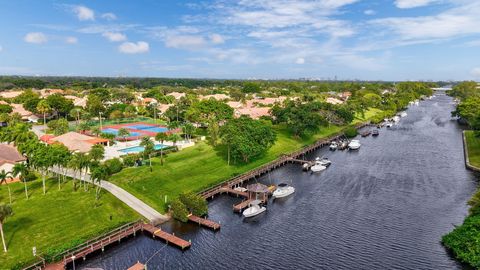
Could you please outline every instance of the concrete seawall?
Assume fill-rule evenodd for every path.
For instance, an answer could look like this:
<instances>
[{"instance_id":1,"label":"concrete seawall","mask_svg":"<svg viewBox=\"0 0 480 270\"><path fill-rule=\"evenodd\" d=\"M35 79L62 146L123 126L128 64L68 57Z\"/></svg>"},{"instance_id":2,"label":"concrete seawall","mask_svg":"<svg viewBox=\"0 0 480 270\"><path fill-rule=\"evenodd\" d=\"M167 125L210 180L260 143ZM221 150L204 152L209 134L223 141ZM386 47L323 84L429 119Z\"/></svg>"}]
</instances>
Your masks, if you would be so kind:
<instances>
[{"instance_id":1,"label":"concrete seawall","mask_svg":"<svg viewBox=\"0 0 480 270\"><path fill-rule=\"evenodd\" d=\"M465 161L466 168L476 172L480 172L480 168L477 167L470 164L468 153L467 141L466 140L465 131L463 131L462 134L463 141L463 145Z\"/></svg>"}]
</instances>

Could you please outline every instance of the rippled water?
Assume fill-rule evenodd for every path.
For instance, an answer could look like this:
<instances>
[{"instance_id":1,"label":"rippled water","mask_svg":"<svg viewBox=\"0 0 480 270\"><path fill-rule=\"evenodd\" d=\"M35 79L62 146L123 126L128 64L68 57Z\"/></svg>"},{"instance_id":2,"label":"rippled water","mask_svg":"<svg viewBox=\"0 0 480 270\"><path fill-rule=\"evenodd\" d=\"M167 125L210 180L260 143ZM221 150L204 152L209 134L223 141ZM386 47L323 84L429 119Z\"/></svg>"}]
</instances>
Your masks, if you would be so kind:
<instances>
[{"instance_id":1,"label":"rippled water","mask_svg":"<svg viewBox=\"0 0 480 270\"><path fill-rule=\"evenodd\" d=\"M301 170L300 165L292 164L276 170L258 180L265 183L291 182L297 192L291 197L268 203L268 212L247 221L232 211L232 205L241 199L223 195L209 203L210 218L221 222L222 228L217 234L192 224L184 226L174 221L162 227L192 241L192 248L184 252L146 236L134 238L78 265L77 269L99 268L104 269L126 269L137 261L144 262L158 250L163 249L149 262L149 269L459 269L463 267L451 258L440 243L441 236L453 229L454 224L460 224L467 213L466 202L477 186L475 175L465 169L460 128L449 118L453 105L449 97L440 95L408 110L408 116L392 129L382 129L379 137L360 138L363 147L357 152L329 152L327 148L319 150L310 157L327 155L333 163L327 170L319 174L312 174Z\"/></svg>"}]
</instances>

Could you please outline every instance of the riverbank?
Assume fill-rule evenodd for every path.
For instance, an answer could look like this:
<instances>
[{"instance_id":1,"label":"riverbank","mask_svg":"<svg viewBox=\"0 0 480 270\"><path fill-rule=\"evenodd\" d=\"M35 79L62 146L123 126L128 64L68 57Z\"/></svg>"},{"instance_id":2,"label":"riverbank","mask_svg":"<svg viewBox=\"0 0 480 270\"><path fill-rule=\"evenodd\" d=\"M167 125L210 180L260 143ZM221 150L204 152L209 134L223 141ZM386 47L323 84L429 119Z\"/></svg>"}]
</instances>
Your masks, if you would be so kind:
<instances>
[{"instance_id":1,"label":"riverbank","mask_svg":"<svg viewBox=\"0 0 480 270\"><path fill-rule=\"evenodd\" d=\"M23 183L13 183L9 185L12 193L12 207L15 214L8 218L4 225L5 238L8 249L8 253L0 252L0 269L15 269L39 259L34 257L31 249L35 246L39 255L54 255L62 251L119 226L140 218L134 211L107 192L103 192L99 205L95 206L95 196L93 187L88 193L80 189L74 192L71 181L62 185L62 189L58 191L58 185L55 179L48 179L47 184L47 194L43 195L41 179L28 183L30 199L26 200ZM9 201L7 186L2 185L0 189L0 201L5 202Z\"/></svg>"},{"instance_id":2,"label":"riverbank","mask_svg":"<svg viewBox=\"0 0 480 270\"><path fill-rule=\"evenodd\" d=\"M469 211L470 214L465 219L462 225L458 226L451 232L442 238L442 242L454 255L457 259L476 268L480 268L480 247L478 243L480 243L480 190L478 190L471 198L468 203L471 207ZM475 136L473 131L463 131L463 139L465 155L465 162L467 168L480 173L480 139Z\"/></svg>"},{"instance_id":3,"label":"riverbank","mask_svg":"<svg viewBox=\"0 0 480 270\"><path fill-rule=\"evenodd\" d=\"M465 147L466 153L466 157L467 167L468 167L473 170L480 172L480 138L475 136L474 131L468 130L470 131L464 131L464 137L466 148Z\"/></svg>"}]
</instances>

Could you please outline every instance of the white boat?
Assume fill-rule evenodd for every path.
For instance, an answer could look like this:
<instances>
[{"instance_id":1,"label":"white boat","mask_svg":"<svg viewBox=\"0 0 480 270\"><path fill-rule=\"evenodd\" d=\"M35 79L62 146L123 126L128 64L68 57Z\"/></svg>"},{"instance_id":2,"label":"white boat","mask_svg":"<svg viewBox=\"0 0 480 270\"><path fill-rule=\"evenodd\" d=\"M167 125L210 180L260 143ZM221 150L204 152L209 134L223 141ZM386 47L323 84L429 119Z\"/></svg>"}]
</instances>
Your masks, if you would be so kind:
<instances>
[{"instance_id":1,"label":"white boat","mask_svg":"<svg viewBox=\"0 0 480 270\"><path fill-rule=\"evenodd\" d=\"M276 190L272 193L273 198L282 198L290 195L294 193L295 192L295 188L284 183L280 183L282 184L279 184Z\"/></svg>"},{"instance_id":2,"label":"white boat","mask_svg":"<svg viewBox=\"0 0 480 270\"><path fill-rule=\"evenodd\" d=\"M246 217L246 218L255 216L266 211L266 207L260 206L261 201L257 200L255 200L251 202L249 207L242 212L243 216Z\"/></svg>"},{"instance_id":3,"label":"white boat","mask_svg":"<svg viewBox=\"0 0 480 270\"><path fill-rule=\"evenodd\" d=\"M328 158L324 157L321 159L318 157L316 159L316 163L317 163L323 166L327 167L331 165L331 161Z\"/></svg>"},{"instance_id":4,"label":"white boat","mask_svg":"<svg viewBox=\"0 0 480 270\"><path fill-rule=\"evenodd\" d=\"M417 99L416 101L415 99L414 104L418 106L419 105L419 101Z\"/></svg>"},{"instance_id":5,"label":"white boat","mask_svg":"<svg viewBox=\"0 0 480 270\"><path fill-rule=\"evenodd\" d=\"M348 144L349 149L354 150L356 150L360 148L361 146L360 141L358 140L352 140L349 144L349 146Z\"/></svg>"},{"instance_id":6,"label":"white boat","mask_svg":"<svg viewBox=\"0 0 480 270\"><path fill-rule=\"evenodd\" d=\"M400 117L398 116L394 116L392 119L393 122L398 123L400 121Z\"/></svg>"},{"instance_id":7,"label":"white boat","mask_svg":"<svg viewBox=\"0 0 480 270\"><path fill-rule=\"evenodd\" d=\"M404 111L403 111L399 113L399 116L402 117L406 117L407 115L408 114Z\"/></svg>"},{"instance_id":8,"label":"white boat","mask_svg":"<svg viewBox=\"0 0 480 270\"><path fill-rule=\"evenodd\" d=\"M330 144L329 148L332 152L333 151L337 150L338 146L338 144L334 141Z\"/></svg>"},{"instance_id":9,"label":"white boat","mask_svg":"<svg viewBox=\"0 0 480 270\"><path fill-rule=\"evenodd\" d=\"M233 189L236 191L245 192L247 192L247 189L243 187L237 187Z\"/></svg>"},{"instance_id":10,"label":"white boat","mask_svg":"<svg viewBox=\"0 0 480 270\"><path fill-rule=\"evenodd\" d=\"M386 125L387 128L391 128L393 125L394 124L390 122L389 121Z\"/></svg>"},{"instance_id":11,"label":"white boat","mask_svg":"<svg viewBox=\"0 0 480 270\"><path fill-rule=\"evenodd\" d=\"M326 169L327 167L321 164L319 160L316 160L315 163L316 164L309 169L313 172L320 172Z\"/></svg>"}]
</instances>

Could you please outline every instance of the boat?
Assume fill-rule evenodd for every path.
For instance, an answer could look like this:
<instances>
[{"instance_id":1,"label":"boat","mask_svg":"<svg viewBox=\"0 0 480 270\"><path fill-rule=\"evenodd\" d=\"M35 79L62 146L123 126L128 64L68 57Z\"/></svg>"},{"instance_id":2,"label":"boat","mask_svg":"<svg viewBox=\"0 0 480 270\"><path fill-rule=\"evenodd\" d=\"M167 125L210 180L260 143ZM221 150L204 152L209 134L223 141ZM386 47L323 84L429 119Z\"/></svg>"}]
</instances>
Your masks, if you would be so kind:
<instances>
[{"instance_id":1,"label":"boat","mask_svg":"<svg viewBox=\"0 0 480 270\"><path fill-rule=\"evenodd\" d=\"M370 135L372 133L370 132L372 131L368 130L361 133L362 138L363 137L366 137Z\"/></svg>"},{"instance_id":2,"label":"boat","mask_svg":"<svg viewBox=\"0 0 480 270\"><path fill-rule=\"evenodd\" d=\"M372 136L378 136L379 134L379 130L376 129L372 131Z\"/></svg>"},{"instance_id":3,"label":"boat","mask_svg":"<svg viewBox=\"0 0 480 270\"><path fill-rule=\"evenodd\" d=\"M248 208L243 211L243 216L246 217L246 218L255 216L266 211L266 207L261 206L261 201L259 200L255 200L250 203Z\"/></svg>"},{"instance_id":4,"label":"boat","mask_svg":"<svg viewBox=\"0 0 480 270\"><path fill-rule=\"evenodd\" d=\"M334 141L330 144L329 148L332 152L333 151L337 150L338 146L338 144Z\"/></svg>"},{"instance_id":5,"label":"boat","mask_svg":"<svg viewBox=\"0 0 480 270\"><path fill-rule=\"evenodd\" d=\"M401 117L406 117L407 115L408 114L404 111L400 112L398 115Z\"/></svg>"},{"instance_id":6,"label":"boat","mask_svg":"<svg viewBox=\"0 0 480 270\"><path fill-rule=\"evenodd\" d=\"M327 167L331 165L331 161L327 158L325 157L324 156L321 160L318 156L315 161L316 163L317 165L317 163L323 166Z\"/></svg>"},{"instance_id":7,"label":"boat","mask_svg":"<svg viewBox=\"0 0 480 270\"><path fill-rule=\"evenodd\" d=\"M417 107L419 104L419 100L415 100L414 103Z\"/></svg>"},{"instance_id":8,"label":"boat","mask_svg":"<svg viewBox=\"0 0 480 270\"><path fill-rule=\"evenodd\" d=\"M361 145L359 140L352 140L348 145L349 149L351 150L355 150L359 149Z\"/></svg>"},{"instance_id":9,"label":"boat","mask_svg":"<svg viewBox=\"0 0 480 270\"><path fill-rule=\"evenodd\" d=\"M344 150L348 147L348 143L347 141L343 141L338 145L338 149L340 150Z\"/></svg>"},{"instance_id":10,"label":"boat","mask_svg":"<svg viewBox=\"0 0 480 270\"><path fill-rule=\"evenodd\" d=\"M235 187L234 190L236 191L243 192L247 192L247 189L243 187L238 186L240 187Z\"/></svg>"},{"instance_id":11,"label":"boat","mask_svg":"<svg viewBox=\"0 0 480 270\"><path fill-rule=\"evenodd\" d=\"M391 128L393 125L394 124L390 122L386 124L387 129L388 128Z\"/></svg>"},{"instance_id":12,"label":"boat","mask_svg":"<svg viewBox=\"0 0 480 270\"><path fill-rule=\"evenodd\" d=\"M316 159L319 159L315 161L315 165L314 165L309 169L313 172L320 172L326 169L327 167L323 165L322 164L320 159L318 158Z\"/></svg>"},{"instance_id":13,"label":"boat","mask_svg":"<svg viewBox=\"0 0 480 270\"><path fill-rule=\"evenodd\" d=\"M392 119L393 122L398 123L400 121L400 117L398 116L394 116Z\"/></svg>"},{"instance_id":14,"label":"boat","mask_svg":"<svg viewBox=\"0 0 480 270\"><path fill-rule=\"evenodd\" d=\"M295 192L295 188L284 183L280 183L277 188L273 193L273 198L281 198L286 197L294 193Z\"/></svg>"}]
</instances>

